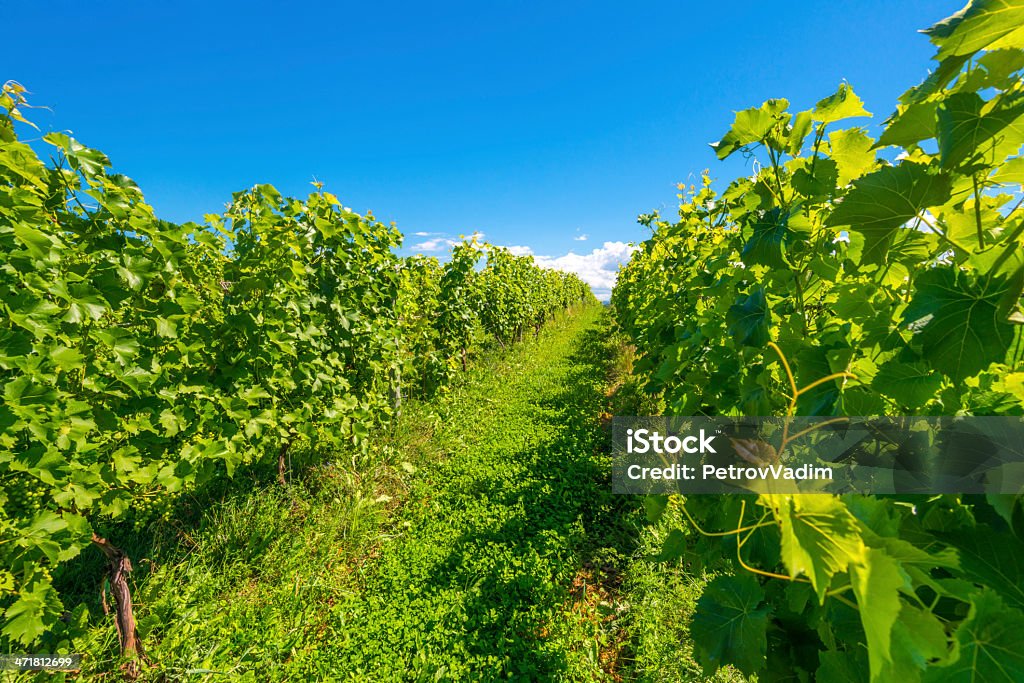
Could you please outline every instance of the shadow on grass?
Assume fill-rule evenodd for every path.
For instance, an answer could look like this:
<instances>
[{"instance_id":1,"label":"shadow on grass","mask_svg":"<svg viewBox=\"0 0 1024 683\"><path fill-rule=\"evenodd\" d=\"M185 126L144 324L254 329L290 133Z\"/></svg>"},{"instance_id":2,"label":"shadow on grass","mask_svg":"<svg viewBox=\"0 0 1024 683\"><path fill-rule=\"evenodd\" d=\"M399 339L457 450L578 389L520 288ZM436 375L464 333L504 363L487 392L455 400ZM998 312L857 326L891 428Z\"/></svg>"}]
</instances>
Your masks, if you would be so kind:
<instances>
[{"instance_id":1,"label":"shadow on grass","mask_svg":"<svg viewBox=\"0 0 1024 683\"><path fill-rule=\"evenodd\" d=\"M430 429L422 420L414 425L400 425L381 440L389 445L367 456L354 451L347 453L328 453L298 443L289 459L288 484L282 487L277 481L276 451L264 460L237 466L231 478L222 467L204 483L168 499L167 517L136 526L137 511L129 511L123 518L95 527L95 531L126 553L134 565L130 581L133 594L163 569L186 562L201 543L205 562L220 552L219 562L252 563L253 574L258 576L264 556L282 536L298 529L312 506L320 505L343 508L336 503L340 497L360 508L347 519L334 519L339 526L360 527L361 540L352 542L351 552L383 522L388 510L382 506L358 506L360 502L403 486L393 464L384 453L396 453L395 444L401 444L408 458L411 451L421 451L425 436L416 432ZM91 615L92 628L104 612L100 596L107 564L99 551L89 546L77 558L56 568L54 582L68 611L84 605ZM268 506L275 508L273 524L260 526L246 511L260 510L264 515ZM147 608L136 598L136 618L144 618ZM355 519L369 507L373 520ZM419 410L420 402L410 402L412 412Z\"/></svg>"},{"instance_id":2,"label":"shadow on grass","mask_svg":"<svg viewBox=\"0 0 1024 683\"><path fill-rule=\"evenodd\" d=\"M615 637L609 634L609 604L599 610L596 600L613 601L623 563L635 551L638 500L611 494L610 440L598 419L608 400L603 390L617 351L602 327L590 326L579 337L554 386L544 386L529 400L525 422L548 437L530 447L507 450L478 465L483 476L469 480L456 496L477 512L466 516L455 539L442 539L448 552L440 556L421 557L413 554L427 550L406 548L404 560L426 565L418 570L427 580L412 586L385 575L368 582L377 609L367 608L349 625L356 649L366 649L376 640L382 649L375 662L371 655L367 670L378 674L386 656L404 662L410 680L429 679L431 675L469 675L476 680L508 679L533 680L565 679L616 667ZM405 610L430 610L403 623L382 625L374 620L404 619ZM489 465L504 464L512 474L490 474ZM384 629L405 629L400 637L385 636ZM460 658L463 669L451 670L447 661ZM587 603L587 590L593 592L594 603Z\"/></svg>"},{"instance_id":3,"label":"shadow on grass","mask_svg":"<svg viewBox=\"0 0 1024 683\"><path fill-rule=\"evenodd\" d=\"M125 552L135 565L130 583L137 584L147 579L151 563L175 562L188 553L188 537L203 531L210 522L209 511L230 501L250 496L255 491L275 485L276 468L267 463L259 462L238 467L230 479L225 471L216 473L208 482L171 498L167 508L168 518L137 526L135 521L141 517L132 509L121 518L96 525L94 531ZM59 566L54 574L55 585L68 609L84 603L93 615L103 614L100 595L106 564L102 554L94 548L88 547L75 560Z\"/></svg>"}]
</instances>

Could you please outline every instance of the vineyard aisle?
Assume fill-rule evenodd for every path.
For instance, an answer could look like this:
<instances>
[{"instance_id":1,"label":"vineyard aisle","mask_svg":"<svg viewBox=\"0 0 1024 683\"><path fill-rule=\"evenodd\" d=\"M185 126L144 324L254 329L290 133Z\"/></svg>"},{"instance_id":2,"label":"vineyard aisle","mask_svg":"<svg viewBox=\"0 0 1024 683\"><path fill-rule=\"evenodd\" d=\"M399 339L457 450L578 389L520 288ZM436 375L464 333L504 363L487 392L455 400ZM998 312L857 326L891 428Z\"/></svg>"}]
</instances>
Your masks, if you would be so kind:
<instances>
[{"instance_id":1,"label":"vineyard aisle","mask_svg":"<svg viewBox=\"0 0 1024 683\"><path fill-rule=\"evenodd\" d=\"M157 545L125 543L135 563L136 614L152 667L144 667L142 680L193 680L198 673L244 681L323 680L621 680L629 677L625 600L618 590L638 538L640 500L610 494L610 440L600 416L608 410L608 387L622 349L611 339L608 316L593 304L545 326L538 337L477 361L448 394L424 403L407 403L396 435L372 447L366 463L307 469L295 462L288 486L279 486L268 472L197 504L199 519L156 533ZM116 668L116 633L109 619L76 642L89 674L101 675ZM95 567L83 567L74 602L95 600Z\"/></svg>"},{"instance_id":2,"label":"vineyard aisle","mask_svg":"<svg viewBox=\"0 0 1024 683\"><path fill-rule=\"evenodd\" d=\"M395 431L378 437L365 455L336 452L329 456L296 447L284 487L278 483L276 463L263 463L189 493L153 528L113 528L134 567L131 583L137 621L148 664L141 667L139 681L226 680L249 682L305 680L401 681L416 680L621 681L708 682L694 661L688 626L698 598L713 573L680 571L680 562L650 562L683 521L671 505L656 524L648 523L640 497L611 495L609 414L651 410L632 372L632 351L611 328L610 316L596 304L557 319L505 352L486 353L446 390L428 401L406 401ZM82 680L106 680L122 666L113 617L103 618L95 583L103 560L96 552L70 567L57 584L73 607L61 633L83 657ZM744 680L728 667L712 677L718 683Z\"/></svg>"},{"instance_id":3,"label":"vineyard aisle","mask_svg":"<svg viewBox=\"0 0 1024 683\"><path fill-rule=\"evenodd\" d=\"M449 455L416 480L396 526L406 530L379 548L379 556L366 567L362 589L351 599L336 606L320 661L358 678L419 680L513 678L534 680L553 678L594 680L616 667L616 603L609 590L614 577L605 571L611 558L620 557L627 538L609 490L606 446L599 422L610 355L596 306L543 332L539 340L514 351L500 362L501 370L478 374L450 400L451 411L435 436Z\"/></svg>"}]
</instances>

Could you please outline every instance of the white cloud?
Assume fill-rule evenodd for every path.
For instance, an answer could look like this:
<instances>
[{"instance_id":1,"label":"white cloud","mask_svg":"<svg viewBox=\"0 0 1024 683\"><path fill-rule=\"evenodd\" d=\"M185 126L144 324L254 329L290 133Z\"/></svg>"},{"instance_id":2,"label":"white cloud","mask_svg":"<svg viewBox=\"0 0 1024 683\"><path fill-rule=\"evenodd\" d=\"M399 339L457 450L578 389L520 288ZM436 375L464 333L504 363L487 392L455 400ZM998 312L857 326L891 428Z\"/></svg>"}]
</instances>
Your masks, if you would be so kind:
<instances>
[{"instance_id":1,"label":"white cloud","mask_svg":"<svg viewBox=\"0 0 1024 683\"><path fill-rule=\"evenodd\" d=\"M607 300L616 281L619 265L627 263L632 253L638 247L619 241L605 242L602 247L593 249L589 254L577 254L571 251L564 255L555 257L534 255L535 262L540 266L575 273L588 284L599 299Z\"/></svg>"},{"instance_id":2,"label":"white cloud","mask_svg":"<svg viewBox=\"0 0 1024 683\"><path fill-rule=\"evenodd\" d=\"M460 235L458 239L452 236L437 232L414 232L413 235L417 237L430 237L430 238L415 244L411 245L410 249L415 252L441 252L446 251L461 242L464 236ZM468 236L471 237L475 236L478 241L482 241L484 237L484 232L477 231Z\"/></svg>"},{"instance_id":3,"label":"white cloud","mask_svg":"<svg viewBox=\"0 0 1024 683\"><path fill-rule=\"evenodd\" d=\"M596 296L602 300L607 300L615 283L620 265L628 262L632 252L638 248L622 241L606 242L600 247L592 249L589 253L577 254L571 250L567 253L559 256L536 255L531 247L524 245L515 245L505 246L513 255L520 256L531 255L538 266L574 273L590 286ZM412 250L418 252L438 252L445 251L458 244L459 240L445 236L428 239L412 246ZM586 239L586 234L573 238L579 241ZM484 235L479 232L476 235L479 241ZM421 233L413 233L419 237Z\"/></svg>"},{"instance_id":4,"label":"white cloud","mask_svg":"<svg viewBox=\"0 0 1024 683\"><path fill-rule=\"evenodd\" d=\"M458 241L448 238L433 238L411 246L413 251L428 252L437 252L446 250L458 243Z\"/></svg>"},{"instance_id":5,"label":"white cloud","mask_svg":"<svg viewBox=\"0 0 1024 683\"><path fill-rule=\"evenodd\" d=\"M576 241L584 241L588 240L588 235L586 234L582 234L575 236L572 238Z\"/></svg>"}]
</instances>

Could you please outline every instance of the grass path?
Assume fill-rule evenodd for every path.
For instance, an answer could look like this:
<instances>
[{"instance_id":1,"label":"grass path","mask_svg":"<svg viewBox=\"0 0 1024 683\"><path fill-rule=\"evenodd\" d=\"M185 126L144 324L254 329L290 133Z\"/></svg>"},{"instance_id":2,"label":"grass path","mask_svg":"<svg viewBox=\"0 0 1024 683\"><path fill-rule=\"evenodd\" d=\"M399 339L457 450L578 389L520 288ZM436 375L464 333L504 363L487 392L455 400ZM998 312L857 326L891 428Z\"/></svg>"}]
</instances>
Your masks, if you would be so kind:
<instances>
[{"instance_id":1,"label":"grass path","mask_svg":"<svg viewBox=\"0 0 1024 683\"><path fill-rule=\"evenodd\" d=\"M391 680L599 680L616 667L616 606L607 589L615 577L605 572L629 549L609 488L605 439L597 419L603 404L609 350L602 345L597 308L586 313L545 331L539 341L506 356L501 368L464 385L434 438L449 455L426 469L414 483L396 526L404 531L378 548L378 558L364 568L359 591L334 607L322 650L305 673L324 676L323 664L354 679Z\"/></svg>"},{"instance_id":2,"label":"grass path","mask_svg":"<svg viewBox=\"0 0 1024 683\"><path fill-rule=\"evenodd\" d=\"M622 680L627 637L617 586L637 541L637 500L611 495L608 438L598 418L607 407L607 378L617 356L599 306L547 325L539 337L478 362L448 395L423 403L410 402L395 434L354 460L294 462L293 481L285 488L274 482L274 472L253 470L189 495L168 522L140 533L112 530L133 560L136 616L152 666L144 668L143 681L585 681ZM118 680L116 632L111 619L102 617L96 587L101 559L85 555L74 572L61 578L79 606L67 625L72 651L85 653L83 675L86 680Z\"/></svg>"},{"instance_id":3,"label":"grass path","mask_svg":"<svg viewBox=\"0 0 1024 683\"><path fill-rule=\"evenodd\" d=\"M395 433L363 454L327 462L313 453L294 462L292 482L280 487L273 469L244 472L186 497L167 522L139 532L113 531L134 562L133 590L139 627L152 665L144 668L140 681L243 681L627 681L669 683L742 680L728 671L706 679L691 657L688 622L707 577L690 575L684 562L652 563L669 531L686 525L668 513L655 525L645 524L640 498L611 495L609 441L599 416L653 410L630 374L632 355L611 337L602 311L595 307L548 325L537 338L477 362L449 395L408 405ZM66 626L69 650L84 653L82 680L118 681L118 645L112 618L102 616L96 584L103 567L97 554L85 555L62 580L64 590L77 596Z\"/></svg>"}]
</instances>

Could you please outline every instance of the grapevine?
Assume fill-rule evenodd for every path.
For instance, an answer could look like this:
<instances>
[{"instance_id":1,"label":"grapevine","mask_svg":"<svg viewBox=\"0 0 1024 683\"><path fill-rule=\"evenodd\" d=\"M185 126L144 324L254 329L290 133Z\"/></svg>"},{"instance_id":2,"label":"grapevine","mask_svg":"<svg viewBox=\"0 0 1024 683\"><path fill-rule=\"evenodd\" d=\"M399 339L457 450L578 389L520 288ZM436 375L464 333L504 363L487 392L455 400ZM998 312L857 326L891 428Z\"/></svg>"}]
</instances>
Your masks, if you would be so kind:
<instances>
[{"instance_id":1,"label":"grapevine","mask_svg":"<svg viewBox=\"0 0 1024 683\"><path fill-rule=\"evenodd\" d=\"M621 272L611 300L620 326L642 355L635 368L671 414L868 416L875 415L1024 415L1021 300L1024 278L1021 148L1024 141L1023 37L1024 4L978 0L927 31L938 50L933 74L903 95L877 141L863 126L838 124L871 116L848 83L807 111L793 113L783 98L738 112L733 126L713 148L719 160L740 152L758 160L753 176L740 176L719 191L708 172L698 186L681 186L678 220L664 220L657 212L639 217L654 232ZM707 585L691 627L698 662L709 672L729 663L748 675L806 677L822 681L1024 680L1024 656L1017 645L1024 618L1024 527L1020 496L961 496L909 497L762 495L756 498L695 496L651 505L657 518L669 503L681 506L705 568L733 567Z\"/></svg>"},{"instance_id":2,"label":"grapevine","mask_svg":"<svg viewBox=\"0 0 1024 683\"><path fill-rule=\"evenodd\" d=\"M84 552L104 553L124 654L130 659L144 654L135 630L126 576L132 565L108 532L124 521L140 532L172 516L177 495L217 477L231 477L240 465L276 461L284 484L288 450L300 441L324 456L368 448L375 432L394 420L403 390L427 394L447 384L491 335L503 345L509 342L507 331L535 316L594 302L588 287L575 275L550 274L525 258L513 273L477 267L480 257L501 251L470 239L455 247L448 262L397 255L403 239L397 228L353 211L320 186L304 200L283 196L270 184L235 193L225 213L208 215L204 225L160 221L133 180L112 171L108 157L59 132L43 136L55 160L49 165L17 133L27 126L25 88L9 81L0 92L0 394L0 637L6 648L41 647L67 606L54 587L53 574ZM532 293L532 298L508 307L507 292Z\"/></svg>"}]
</instances>

